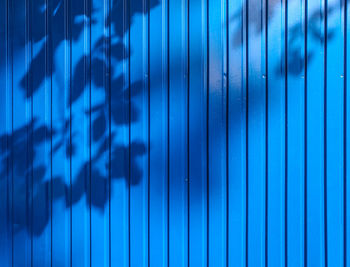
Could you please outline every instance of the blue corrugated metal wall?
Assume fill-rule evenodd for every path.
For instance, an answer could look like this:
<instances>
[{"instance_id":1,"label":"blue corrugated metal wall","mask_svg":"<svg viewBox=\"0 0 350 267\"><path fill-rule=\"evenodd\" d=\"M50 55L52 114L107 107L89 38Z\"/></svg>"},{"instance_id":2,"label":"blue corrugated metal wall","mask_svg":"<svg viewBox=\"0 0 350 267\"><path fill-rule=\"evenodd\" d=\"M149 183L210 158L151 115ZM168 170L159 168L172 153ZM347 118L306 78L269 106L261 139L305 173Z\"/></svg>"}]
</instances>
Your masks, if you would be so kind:
<instances>
[{"instance_id":1,"label":"blue corrugated metal wall","mask_svg":"<svg viewBox=\"0 0 350 267\"><path fill-rule=\"evenodd\" d=\"M350 7L345 0L28 0L0 0L0 266L239 266L350 266L349 198L350 183L347 168L350 164L348 156L350 115L349 55Z\"/></svg>"}]
</instances>

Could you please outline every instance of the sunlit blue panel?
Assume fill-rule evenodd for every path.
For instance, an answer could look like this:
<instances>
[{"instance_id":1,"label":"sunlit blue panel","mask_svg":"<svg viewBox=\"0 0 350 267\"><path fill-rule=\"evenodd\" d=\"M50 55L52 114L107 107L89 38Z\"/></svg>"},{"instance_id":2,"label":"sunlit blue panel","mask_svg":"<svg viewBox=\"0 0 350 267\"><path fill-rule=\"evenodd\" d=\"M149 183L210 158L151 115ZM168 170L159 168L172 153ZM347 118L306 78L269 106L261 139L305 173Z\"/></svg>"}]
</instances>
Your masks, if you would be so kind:
<instances>
[{"instance_id":1,"label":"sunlit blue panel","mask_svg":"<svg viewBox=\"0 0 350 267\"><path fill-rule=\"evenodd\" d=\"M144 267L148 266L148 244L149 240L148 233L148 197L149 174L148 170L149 154L148 142L149 132L149 94L148 87L149 83L148 56L148 6L147 1L137 0L130 1L130 11L133 18L133 22L130 27L130 104L130 182L130 265Z\"/></svg>"},{"instance_id":2,"label":"sunlit blue panel","mask_svg":"<svg viewBox=\"0 0 350 267\"><path fill-rule=\"evenodd\" d=\"M237 266L241 267L246 266L246 195L247 178L246 173L247 163L246 159L247 153L246 147L247 127L247 120L246 116L247 106L246 102L247 96L246 70L247 65L246 58L246 20L246 10L245 1L228 1L229 22L228 29L228 80L229 84L228 91L228 122L227 126L228 142L228 185L228 216L228 266Z\"/></svg>"},{"instance_id":3,"label":"sunlit blue panel","mask_svg":"<svg viewBox=\"0 0 350 267\"><path fill-rule=\"evenodd\" d=\"M286 8L286 1L269 1L267 7L267 70L267 136L267 229L267 260L268 266L285 266L285 207L286 160L286 69L285 46L286 42L285 38Z\"/></svg>"},{"instance_id":4,"label":"sunlit blue panel","mask_svg":"<svg viewBox=\"0 0 350 267\"><path fill-rule=\"evenodd\" d=\"M189 141L189 167L189 197L188 201L189 207L189 227L188 231L189 235L189 256L189 265L202 267L207 266L207 250L208 246L207 223L207 176L207 155L207 77L207 17L207 1L189 0L189 7L190 11L189 18L189 52L188 56L189 62L189 93L188 97Z\"/></svg>"},{"instance_id":5,"label":"sunlit blue panel","mask_svg":"<svg viewBox=\"0 0 350 267\"><path fill-rule=\"evenodd\" d=\"M227 18L227 0L215 1L209 0L208 9L208 35L209 41L208 62L209 66L208 73L209 77L208 84L208 151L209 155L208 162L208 183L209 213L208 246L209 265L226 266L227 256L226 246L227 242L227 164L227 152L226 148L227 144L227 70L227 52L226 48L227 44L226 24Z\"/></svg>"},{"instance_id":6,"label":"sunlit blue panel","mask_svg":"<svg viewBox=\"0 0 350 267\"><path fill-rule=\"evenodd\" d=\"M345 151L345 160L344 164L345 172L344 186L345 190L344 199L344 213L345 225L344 225L346 229L350 229L350 221L348 218L348 214L350 214L350 200L348 194L350 191L350 187L349 172L348 172L350 165L350 159L348 156L348 152L350 148L349 138L350 138L349 132L350 118L350 105L347 103L350 103L349 78L350 70L347 66L350 59L349 48L350 50L350 44L349 40L350 32L350 20L349 22L350 10L348 3L344 8L347 20L345 21L346 25L346 32L344 28L344 30L346 46L344 48L346 52L344 59L346 62L346 69L344 69L344 78L346 82L345 87L345 94L344 96L346 105L344 107L345 111L344 115L345 125L345 143L344 147ZM349 244L350 240L350 231L346 231L344 234L345 244ZM344 255L350 255L350 246L346 246L344 251ZM350 267L350 262L347 256L347 260L345 266L346 267Z\"/></svg>"},{"instance_id":7,"label":"sunlit blue panel","mask_svg":"<svg viewBox=\"0 0 350 267\"><path fill-rule=\"evenodd\" d=\"M287 11L287 55L286 59L287 83L287 179L286 204L287 212L287 264L293 266L299 265L304 266L305 238L305 195L305 133L305 112L306 108L305 103L305 67L305 47L305 32L304 28L305 12L305 7L301 1L296 1L293 3L288 2Z\"/></svg>"},{"instance_id":8,"label":"sunlit blue panel","mask_svg":"<svg viewBox=\"0 0 350 267\"><path fill-rule=\"evenodd\" d=\"M324 104L324 69L325 65L324 60L324 18L323 13L324 5L324 1L308 1L307 10L307 54L308 54L306 79L307 83L307 100L306 104L307 114L306 121L307 119L307 159L307 200L307 256L307 265L325 266L325 215L324 210L325 204L324 185L324 166L325 162L324 158L325 154L324 145L324 117L325 113Z\"/></svg>"},{"instance_id":9,"label":"sunlit blue panel","mask_svg":"<svg viewBox=\"0 0 350 267\"><path fill-rule=\"evenodd\" d=\"M169 101L169 140L169 266L187 266L188 262L188 109L188 44L187 40L188 34L188 12L187 8L188 4L187 0L169 0L169 7L170 11L169 16Z\"/></svg>"},{"instance_id":10,"label":"sunlit blue panel","mask_svg":"<svg viewBox=\"0 0 350 267\"><path fill-rule=\"evenodd\" d=\"M150 266L167 266L169 260L168 249L169 226L168 228L169 210L168 194L169 192L169 166L168 162L169 156L169 112L168 108L169 100L168 95L169 91L168 60L168 1L164 0L150 0L150 4L149 23L149 56L150 60L149 64L150 94L150 120L149 124L150 138L150 147L149 170L150 174L149 189L149 262Z\"/></svg>"},{"instance_id":11,"label":"sunlit blue panel","mask_svg":"<svg viewBox=\"0 0 350 267\"><path fill-rule=\"evenodd\" d=\"M247 141L248 147L247 154L248 152L248 175L247 179L248 183L247 224L247 250L247 264L250 266L264 266L266 258L266 246L265 242L266 226L266 141L266 109L267 98L266 85L266 37L265 33L266 29L265 17L266 7L265 2L258 0L251 0L247 2L247 47L248 66L247 69L247 88L248 92L247 96L248 122L248 137Z\"/></svg>"},{"instance_id":12,"label":"sunlit blue panel","mask_svg":"<svg viewBox=\"0 0 350 267\"><path fill-rule=\"evenodd\" d=\"M327 200L326 204L327 236L327 244L328 260L327 265L331 267L344 265L344 25L343 0L328 0L326 7L327 12L326 17L326 71L326 91L325 93L326 109L325 113L326 117L326 151L327 155L326 160L326 190Z\"/></svg>"}]
</instances>

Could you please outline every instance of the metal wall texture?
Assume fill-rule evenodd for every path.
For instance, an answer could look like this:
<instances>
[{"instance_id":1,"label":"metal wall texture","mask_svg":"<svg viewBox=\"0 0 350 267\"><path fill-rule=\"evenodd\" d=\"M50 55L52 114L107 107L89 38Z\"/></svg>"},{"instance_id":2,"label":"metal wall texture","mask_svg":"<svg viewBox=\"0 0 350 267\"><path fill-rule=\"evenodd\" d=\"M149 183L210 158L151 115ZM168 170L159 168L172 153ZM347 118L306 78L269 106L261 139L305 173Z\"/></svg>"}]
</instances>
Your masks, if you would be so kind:
<instances>
[{"instance_id":1,"label":"metal wall texture","mask_svg":"<svg viewBox=\"0 0 350 267\"><path fill-rule=\"evenodd\" d=\"M347 152L350 145L350 98L349 69L350 5L343 0L0 0L0 266L99 266L155 266L238 266L336 266L350 266L350 240L349 159Z\"/></svg>"}]
</instances>

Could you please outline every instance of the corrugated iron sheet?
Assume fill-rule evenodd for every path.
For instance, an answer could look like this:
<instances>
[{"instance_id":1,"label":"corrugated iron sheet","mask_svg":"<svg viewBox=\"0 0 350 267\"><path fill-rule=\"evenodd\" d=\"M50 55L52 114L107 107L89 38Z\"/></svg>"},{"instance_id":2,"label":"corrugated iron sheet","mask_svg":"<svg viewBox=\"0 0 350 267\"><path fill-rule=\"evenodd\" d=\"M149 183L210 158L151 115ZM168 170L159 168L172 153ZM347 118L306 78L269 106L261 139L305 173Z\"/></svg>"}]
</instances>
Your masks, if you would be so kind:
<instances>
[{"instance_id":1,"label":"corrugated iron sheet","mask_svg":"<svg viewBox=\"0 0 350 267\"><path fill-rule=\"evenodd\" d=\"M0 8L0 266L236 266L349 266L350 241L348 156L350 115L349 70L349 6L346 0L74 0L1 0Z\"/></svg>"}]
</instances>

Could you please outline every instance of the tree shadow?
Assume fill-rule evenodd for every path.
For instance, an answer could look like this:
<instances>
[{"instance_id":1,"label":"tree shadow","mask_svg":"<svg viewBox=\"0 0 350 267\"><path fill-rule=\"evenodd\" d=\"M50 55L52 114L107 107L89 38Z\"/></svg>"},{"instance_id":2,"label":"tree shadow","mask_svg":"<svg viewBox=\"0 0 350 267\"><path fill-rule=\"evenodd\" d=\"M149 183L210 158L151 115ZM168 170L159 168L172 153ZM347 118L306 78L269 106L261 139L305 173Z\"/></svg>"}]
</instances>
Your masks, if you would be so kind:
<instances>
[{"instance_id":1,"label":"tree shadow","mask_svg":"<svg viewBox=\"0 0 350 267\"><path fill-rule=\"evenodd\" d=\"M88 162L82 161L71 184L67 184L63 177L56 176L46 179L50 172L44 164L34 165L28 159L32 161L39 157L54 157L64 147L67 160L76 155L78 148L76 135L71 124L77 114L71 114L70 118L62 122L55 122L55 126L64 125L60 127L53 127L42 123L35 117L24 126L13 130L11 134L3 134L0 138L1 166L12 166L13 176L18 178L15 194L19 203L26 203L28 189L27 178L31 177L33 181L32 202L38 202L46 197L50 187L61 188L56 194L52 194L52 201L63 199L68 209L85 197L89 205L102 210L108 201L108 194L100 194L90 199L90 189L87 184L93 184L96 192L106 191L109 183L106 173L110 173L111 179L124 179L128 185L138 184L142 177L142 170L137 163L139 158L147 153L146 144L139 142L124 145L117 142L120 127L126 127L140 120L140 110L129 100L141 93L143 81L138 81L125 87L126 74L117 70L118 66L132 53L123 41L129 29L121 22L123 8L121 0L113 0L110 12L106 17L105 25L109 25L111 36L103 36L93 43L89 53L81 56L72 67L70 81L70 93L66 101L68 109L83 99L92 86L101 92L105 99L110 99L109 108L111 122L106 117L106 103L95 103L86 110L84 115L91 120L91 143L95 150ZM34 97L46 79L50 79L58 72L56 63L51 64L48 71L43 71L43 64L46 60L47 54L46 47L50 48L49 54L51 62L64 42L69 41L73 44L78 43L87 23L93 27L97 22L94 18L97 8L88 5L84 11L79 5L79 1L70 1L69 35L53 39L51 35L42 34L47 31L45 23L37 24L31 28L31 44L41 44L41 48L34 54L29 66L20 81L20 88L24 98L29 99ZM64 0L50 0L50 6L45 6L45 1L32 1L31 14L37 21L45 21L48 12L51 32L59 31L65 18ZM300 75L304 70L304 59L300 51L300 43L304 36L299 23L289 27L288 60L288 72L293 75ZM13 219L16 223L15 232L25 229L37 236L41 235L50 220L50 207L44 207L38 211L33 210L33 214L40 212L40 221L33 225L28 222L25 213L18 212ZM308 16L309 36L315 40L325 42L325 37L318 29L311 27L325 15L316 11ZM253 17L248 23L254 34L261 34L263 28L259 17ZM242 32L238 30L231 35L233 47L242 46ZM242 26L241 16L243 8L231 17L229 22L237 24L239 30ZM275 6L280 0L271 0L267 16L272 17L276 11ZM141 7L132 9L129 20L132 25L135 16L144 12ZM41 155L41 147L54 139L48 155ZM101 70L110 70L110 87L106 86L104 77ZM13 5L14 13L24 9L23 0ZM332 16L339 7L329 6L327 15ZM83 77L91 66L98 71L90 73L89 80ZM133 176L132 180L124 171L133 165ZM2 167L0 181L8 175L8 169ZM329 28L326 39L331 40L334 36L334 30ZM152 0L149 10L159 5L159 0ZM106 156L111 158L109 164L100 164ZM307 56L309 61L313 59L315 51L310 51ZM280 66L284 64L282 57L276 71L280 73ZM129 114L125 117L124 109L127 105ZM111 125L118 130L111 132ZM15 204L14 208L24 209ZM106 42L111 44L106 50ZM74 191L73 195L69 194L70 191ZM19 15L19 19L26 19ZM47 202L42 205L51 205ZM26 25L25 20L21 24Z\"/></svg>"},{"instance_id":2,"label":"tree shadow","mask_svg":"<svg viewBox=\"0 0 350 267\"><path fill-rule=\"evenodd\" d=\"M288 73L294 76L300 76L304 71L305 54L300 52L305 40L305 21L287 25L288 35L288 48L287 67ZM325 16L324 11L319 8L312 11L308 16L306 21L308 29L308 42L315 42L324 43L327 38L328 43L334 39L336 29L333 27L328 27L327 32L327 36L325 36L324 31L320 31L319 27L316 27L321 20L324 24ZM235 24L237 30L234 31L231 37L231 41L233 49L243 45L242 31L244 15L242 16L246 10L248 0L245 0L241 8L229 17L229 24ZM266 18L267 15L266 26L270 33L270 27L275 27L271 23L278 9L275 7L281 4L281 0L270 0L267 7L268 11L267 13L261 15ZM249 30L253 35L260 35L264 30L263 23L260 16L256 16L250 15L248 24ZM343 9L345 4L349 0L345 0L335 4L333 3L328 5L327 10L328 21L335 15L337 11ZM276 67L276 74L283 75L280 68L285 69L285 63L284 56L285 52L283 48L279 62ZM308 62L312 61L318 51L309 50L307 56ZM297 0L288 0L288 13L290 9ZM250 5L254 6L254 2L258 7L261 0L249 0ZM254 10L254 12L262 12L262 10ZM301 16L301 10L299 10L299 16ZM281 7L285 10L285 5Z\"/></svg>"},{"instance_id":3,"label":"tree shadow","mask_svg":"<svg viewBox=\"0 0 350 267\"><path fill-rule=\"evenodd\" d=\"M68 209L85 197L88 206L103 210L108 202L109 194L96 194L92 197L88 184L93 185L95 192L107 191L109 180L122 179L131 186L139 183L143 174L137 159L147 153L147 145L141 142L121 143L117 140L122 127L128 127L139 120L140 111L130 99L141 93L143 80L130 84L125 83L126 77L124 72L118 71L118 67L133 54L123 41L130 28L122 23L124 9L122 0L112 0L110 12L105 16L105 24L111 33L110 37L102 35L94 42L88 54L83 54L76 62L72 64L69 93L66 100L68 111L84 99L87 94L91 94L91 87L106 99L110 100L109 104L92 101L90 107L82 114L71 113L69 118L59 121L46 122L34 115L28 123L0 136L0 154L1 167L0 174L1 190L7 190L3 181L11 173L16 180L16 185L13 189L14 200L13 209L18 211L8 218L14 226L15 233L25 229L36 237L41 235L51 219L49 198L53 201L64 200ZM36 23L30 30L30 42L32 47L40 47L32 56L30 63L19 83L19 87L24 101L31 101L40 91L46 80L52 79L59 71L56 67L63 61L55 62L56 53L67 41L77 45L88 24L92 28L97 22L94 18L98 10L89 0L90 6L82 7L82 1L69 1L69 8L65 7L66 2L62 0L32 1L30 8L31 18L43 23ZM64 148L66 160L72 160L77 154L79 138L76 129L72 127L72 123L79 115L90 121L90 146L95 148L89 160L79 159L76 174L71 179L71 184L67 184L67 178L53 175L51 169L43 163L59 155ZM69 10L69 18L67 36L56 34L54 39L51 34L61 31L67 10ZM13 15L28 8L24 6L25 1L21 1L11 6ZM47 199L41 208L36 210L32 207L19 207L20 203L40 203L42 199ZM143 12L141 6L130 10L128 20L131 25L135 16ZM28 221L28 213L33 212L32 216L41 218L35 223ZM106 78L102 70L108 70L110 74L110 84L106 87ZM149 11L160 3L156 0L152 1ZM51 147L46 155L42 154L43 146ZM133 176L131 180L127 171L133 165ZM26 25L26 18L19 16L22 25ZM49 71L45 70L46 62L50 62ZM14 47L12 54L16 54L18 47ZM50 188L58 188L53 195ZM89 78L83 77L88 73Z\"/></svg>"}]
</instances>

